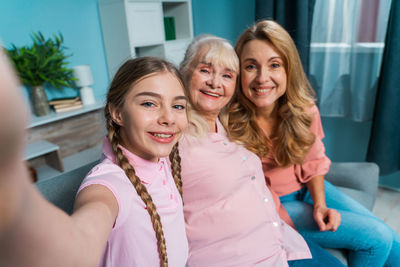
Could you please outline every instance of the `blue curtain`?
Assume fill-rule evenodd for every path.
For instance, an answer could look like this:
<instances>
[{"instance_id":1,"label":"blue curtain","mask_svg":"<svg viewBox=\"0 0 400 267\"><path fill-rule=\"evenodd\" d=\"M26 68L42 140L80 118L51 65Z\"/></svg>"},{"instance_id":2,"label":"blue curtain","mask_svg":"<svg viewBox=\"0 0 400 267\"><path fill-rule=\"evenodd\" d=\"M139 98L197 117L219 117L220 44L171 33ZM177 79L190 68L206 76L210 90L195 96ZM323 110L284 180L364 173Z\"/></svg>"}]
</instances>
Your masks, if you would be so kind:
<instances>
[{"instance_id":1,"label":"blue curtain","mask_svg":"<svg viewBox=\"0 0 400 267\"><path fill-rule=\"evenodd\" d=\"M255 16L256 20L268 19L272 19L276 21L287 30L293 39L299 52L303 67L306 74L308 74L309 66L310 43L311 39L311 30L313 13L315 2L315 0L256 0L255 11Z\"/></svg>"},{"instance_id":2,"label":"blue curtain","mask_svg":"<svg viewBox=\"0 0 400 267\"><path fill-rule=\"evenodd\" d=\"M400 0L393 0L391 5L384 52L378 87L377 96L370 140L367 156L367 161L371 161L375 162L379 165L381 174L386 175L394 172L400 169L400 121L399 117L400 113Z\"/></svg>"}]
</instances>

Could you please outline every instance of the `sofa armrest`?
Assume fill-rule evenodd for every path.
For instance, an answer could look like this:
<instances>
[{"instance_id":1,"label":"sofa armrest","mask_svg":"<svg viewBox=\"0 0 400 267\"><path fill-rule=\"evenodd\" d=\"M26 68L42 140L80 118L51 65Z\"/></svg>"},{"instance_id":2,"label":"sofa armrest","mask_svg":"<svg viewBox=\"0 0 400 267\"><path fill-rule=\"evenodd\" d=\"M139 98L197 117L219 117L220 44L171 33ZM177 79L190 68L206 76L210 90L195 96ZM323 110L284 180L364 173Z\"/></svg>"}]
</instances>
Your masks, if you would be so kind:
<instances>
[{"instance_id":1,"label":"sofa armrest","mask_svg":"<svg viewBox=\"0 0 400 267\"><path fill-rule=\"evenodd\" d=\"M68 172L63 173L58 176L45 180L36 182L36 186L45 198L52 203L69 214L72 214L76 194L83 179L87 174L98 162L98 160L92 162Z\"/></svg>"},{"instance_id":2,"label":"sofa armrest","mask_svg":"<svg viewBox=\"0 0 400 267\"><path fill-rule=\"evenodd\" d=\"M363 162L333 162L331 165L330 170L326 176L327 180L336 186L340 188L345 188L344 192L349 191L359 191L359 193L364 195L366 199L363 204L368 208L371 209L375 201L377 191L378 187L379 173L379 167L375 163Z\"/></svg>"}]
</instances>

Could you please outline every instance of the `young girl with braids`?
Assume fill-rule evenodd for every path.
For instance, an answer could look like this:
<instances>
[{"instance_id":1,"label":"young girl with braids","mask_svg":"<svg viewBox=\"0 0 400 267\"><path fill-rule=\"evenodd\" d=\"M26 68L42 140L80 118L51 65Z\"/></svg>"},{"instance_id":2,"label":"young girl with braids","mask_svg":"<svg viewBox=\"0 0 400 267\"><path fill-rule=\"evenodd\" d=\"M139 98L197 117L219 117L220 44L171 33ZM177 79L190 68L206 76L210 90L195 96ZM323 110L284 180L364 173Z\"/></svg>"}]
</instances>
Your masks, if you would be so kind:
<instances>
[{"instance_id":1,"label":"young girl with braids","mask_svg":"<svg viewBox=\"0 0 400 267\"><path fill-rule=\"evenodd\" d=\"M6 143L18 152L5 157L7 149L1 149L0 159L8 158L10 163L0 165L0 203L8 203L0 206L0 266L99 266L185 266L188 252L184 223L181 197L177 189L166 158L170 153L187 124L186 98L180 77L175 67L169 63L155 58L145 57L129 60L123 64L116 74L109 89L105 111L108 134L104 141L102 161L91 170L80 186L76 199L74 213L69 216L46 201L30 183L27 177L27 173L20 161L23 149L23 125L27 116L10 105L2 105L10 101L20 100L11 91L16 89L16 83L3 61L0 60L1 77L5 76L11 78L0 81L2 108L22 123L14 123L5 116L0 117L2 124L14 125L8 134L2 135L7 127L2 127L0 144ZM171 160L176 180L179 174L175 147L171 155ZM2 142L11 138L17 142Z\"/></svg>"}]
</instances>

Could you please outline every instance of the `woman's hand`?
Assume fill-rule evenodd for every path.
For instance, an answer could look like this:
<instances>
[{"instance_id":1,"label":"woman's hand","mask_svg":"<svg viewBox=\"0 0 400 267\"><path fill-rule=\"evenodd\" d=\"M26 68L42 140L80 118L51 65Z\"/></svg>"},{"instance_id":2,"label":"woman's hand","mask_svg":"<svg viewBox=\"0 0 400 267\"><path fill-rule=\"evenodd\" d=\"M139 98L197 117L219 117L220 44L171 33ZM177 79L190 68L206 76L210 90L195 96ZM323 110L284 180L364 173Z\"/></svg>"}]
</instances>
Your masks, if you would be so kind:
<instances>
[{"instance_id":1,"label":"woman's hand","mask_svg":"<svg viewBox=\"0 0 400 267\"><path fill-rule=\"evenodd\" d=\"M307 187L310 193L312 199L314 203L313 217L318 226L321 231L332 231L332 232L336 231L340 224L341 218L340 214L337 210L333 209L327 208L325 200L324 180L324 176L316 176L311 180L307 183Z\"/></svg>"},{"instance_id":2,"label":"woman's hand","mask_svg":"<svg viewBox=\"0 0 400 267\"><path fill-rule=\"evenodd\" d=\"M314 209L313 213L314 219L318 226L321 232L322 231L330 231L335 232L339 226L341 222L341 218L340 214L337 210L333 209L330 209L325 206L314 206Z\"/></svg>"}]
</instances>

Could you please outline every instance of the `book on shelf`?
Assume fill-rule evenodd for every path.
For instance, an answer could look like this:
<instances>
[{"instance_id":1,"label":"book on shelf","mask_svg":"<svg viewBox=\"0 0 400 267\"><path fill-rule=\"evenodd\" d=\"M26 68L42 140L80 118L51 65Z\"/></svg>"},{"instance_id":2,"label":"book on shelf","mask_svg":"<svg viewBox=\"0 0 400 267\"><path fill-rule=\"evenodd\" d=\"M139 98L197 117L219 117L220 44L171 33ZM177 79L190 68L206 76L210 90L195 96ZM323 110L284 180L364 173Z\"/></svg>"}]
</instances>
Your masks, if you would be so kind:
<instances>
[{"instance_id":1,"label":"book on shelf","mask_svg":"<svg viewBox=\"0 0 400 267\"><path fill-rule=\"evenodd\" d=\"M49 105L53 108L56 113L64 112L69 111L75 110L79 109L83 107L82 103L79 97L74 97L72 98L66 98L54 99L50 101L49 100Z\"/></svg>"},{"instance_id":2,"label":"book on shelf","mask_svg":"<svg viewBox=\"0 0 400 267\"><path fill-rule=\"evenodd\" d=\"M53 106L54 109L56 113L64 112L69 111L81 109L83 107L82 103L78 103L80 104L68 105L56 106L58 105Z\"/></svg>"},{"instance_id":3,"label":"book on shelf","mask_svg":"<svg viewBox=\"0 0 400 267\"><path fill-rule=\"evenodd\" d=\"M51 105L68 104L75 103L81 100L80 99L79 97L73 97L69 98L57 98L52 100L48 102L50 106Z\"/></svg>"},{"instance_id":4,"label":"book on shelf","mask_svg":"<svg viewBox=\"0 0 400 267\"><path fill-rule=\"evenodd\" d=\"M82 102L79 100L74 102L68 103L55 104L51 105L54 109L59 108L63 108L73 106L77 106L82 105Z\"/></svg>"}]
</instances>

